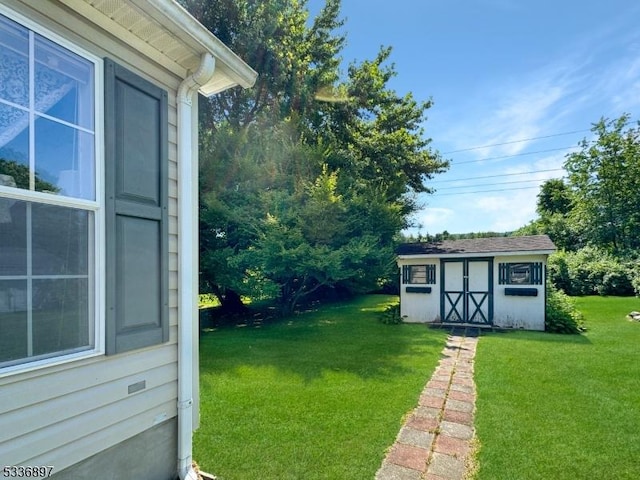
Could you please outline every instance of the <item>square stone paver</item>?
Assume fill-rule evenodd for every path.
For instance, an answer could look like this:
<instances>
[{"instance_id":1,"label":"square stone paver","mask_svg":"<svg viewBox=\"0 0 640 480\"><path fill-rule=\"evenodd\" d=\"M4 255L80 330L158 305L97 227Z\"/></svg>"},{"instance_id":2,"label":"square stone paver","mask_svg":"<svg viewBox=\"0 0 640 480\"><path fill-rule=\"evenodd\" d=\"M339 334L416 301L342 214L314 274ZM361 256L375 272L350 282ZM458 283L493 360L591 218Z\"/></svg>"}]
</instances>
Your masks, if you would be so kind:
<instances>
[{"instance_id":1,"label":"square stone paver","mask_svg":"<svg viewBox=\"0 0 640 480\"><path fill-rule=\"evenodd\" d=\"M417 417L439 418L441 409L424 406L419 406L413 411L413 415Z\"/></svg>"},{"instance_id":2,"label":"square stone paver","mask_svg":"<svg viewBox=\"0 0 640 480\"><path fill-rule=\"evenodd\" d=\"M467 425L460 424L447 421L442 421L440 424L440 432L449 436L461 439L468 440L473 437L473 428Z\"/></svg>"},{"instance_id":3,"label":"square stone paver","mask_svg":"<svg viewBox=\"0 0 640 480\"><path fill-rule=\"evenodd\" d=\"M428 387L424 389L422 393L424 395L445 398L446 394L446 390L444 389Z\"/></svg>"},{"instance_id":4,"label":"square stone paver","mask_svg":"<svg viewBox=\"0 0 640 480\"><path fill-rule=\"evenodd\" d=\"M438 419L435 417L429 417L421 416L414 414L406 421L406 426L419 430L427 432L433 432L437 429L438 425Z\"/></svg>"},{"instance_id":5,"label":"square stone paver","mask_svg":"<svg viewBox=\"0 0 640 480\"><path fill-rule=\"evenodd\" d=\"M443 420L455 423L471 426L473 425L474 418L472 413L468 412L464 412L455 410L445 409L443 415Z\"/></svg>"},{"instance_id":6,"label":"square stone paver","mask_svg":"<svg viewBox=\"0 0 640 480\"><path fill-rule=\"evenodd\" d=\"M438 372L434 372L434 375L432 376L432 380L445 383L448 386L451 380L451 375L438 375Z\"/></svg>"},{"instance_id":7,"label":"square stone paver","mask_svg":"<svg viewBox=\"0 0 640 480\"><path fill-rule=\"evenodd\" d=\"M375 476L375 480L420 480L422 475L420 471L415 470L385 462Z\"/></svg>"},{"instance_id":8,"label":"square stone paver","mask_svg":"<svg viewBox=\"0 0 640 480\"><path fill-rule=\"evenodd\" d=\"M475 395L472 393L463 392L454 390L450 390L448 398L455 400L464 401L472 403L475 401Z\"/></svg>"},{"instance_id":9,"label":"square stone paver","mask_svg":"<svg viewBox=\"0 0 640 480\"><path fill-rule=\"evenodd\" d=\"M463 461L452 456L436 452L434 452L428 470L428 474L431 474L440 476L450 480L462 480L465 473L465 465Z\"/></svg>"},{"instance_id":10,"label":"square stone paver","mask_svg":"<svg viewBox=\"0 0 640 480\"><path fill-rule=\"evenodd\" d=\"M458 459L462 460L466 457L470 450L470 445L469 440L465 440L453 437L443 434L442 434L437 437L434 447L434 451L436 452L453 456Z\"/></svg>"},{"instance_id":11,"label":"square stone paver","mask_svg":"<svg viewBox=\"0 0 640 480\"><path fill-rule=\"evenodd\" d=\"M401 428L397 441L404 444L423 448L428 450L431 448L434 438L434 434L421 430L420 430L407 426Z\"/></svg>"},{"instance_id":12,"label":"square stone paver","mask_svg":"<svg viewBox=\"0 0 640 480\"><path fill-rule=\"evenodd\" d=\"M449 398L446 402L446 409L461 411L465 412L472 413L474 409L474 403L462 401Z\"/></svg>"},{"instance_id":13,"label":"square stone paver","mask_svg":"<svg viewBox=\"0 0 640 480\"><path fill-rule=\"evenodd\" d=\"M426 464L430 450L405 444L395 443L387 456L387 461L391 463L422 472L426 471Z\"/></svg>"},{"instance_id":14,"label":"square stone paver","mask_svg":"<svg viewBox=\"0 0 640 480\"><path fill-rule=\"evenodd\" d=\"M468 393L475 393L475 390L474 386L462 385L454 383L452 383L450 387L451 392L452 391L456 391Z\"/></svg>"},{"instance_id":15,"label":"square stone paver","mask_svg":"<svg viewBox=\"0 0 640 480\"><path fill-rule=\"evenodd\" d=\"M448 381L441 381L431 380L427 383L426 388L433 388L446 390L449 386L449 379L446 380Z\"/></svg>"},{"instance_id":16,"label":"square stone paver","mask_svg":"<svg viewBox=\"0 0 640 480\"><path fill-rule=\"evenodd\" d=\"M449 480L448 478L437 475L431 473L427 473L427 474L424 478L424 480Z\"/></svg>"},{"instance_id":17,"label":"square stone paver","mask_svg":"<svg viewBox=\"0 0 640 480\"><path fill-rule=\"evenodd\" d=\"M444 398L427 395L420 395L419 404L423 406L441 409L444 404Z\"/></svg>"}]
</instances>

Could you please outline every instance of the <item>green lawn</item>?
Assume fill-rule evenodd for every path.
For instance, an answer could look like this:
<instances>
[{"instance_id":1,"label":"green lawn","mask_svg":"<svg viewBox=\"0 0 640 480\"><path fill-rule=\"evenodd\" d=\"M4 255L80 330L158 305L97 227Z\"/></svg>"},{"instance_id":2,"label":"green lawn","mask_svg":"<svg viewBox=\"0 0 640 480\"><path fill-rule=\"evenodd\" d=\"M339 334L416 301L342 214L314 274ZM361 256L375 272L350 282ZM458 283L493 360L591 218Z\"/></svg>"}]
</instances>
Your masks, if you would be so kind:
<instances>
[{"instance_id":1,"label":"green lawn","mask_svg":"<svg viewBox=\"0 0 640 480\"><path fill-rule=\"evenodd\" d=\"M628 321L624 316L633 310L640 310L640 300L636 298L590 297L576 299L578 308L584 313L589 331L581 336L523 332L492 334L482 337L478 347L476 359L476 382L478 390L476 425L480 446L478 457L479 467L478 480L520 479L640 479L640 323Z\"/></svg>"},{"instance_id":2,"label":"green lawn","mask_svg":"<svg viewBox=\"0 0 640 480\"><path fill-rule=\"evenodd\" d=\"M402 423L403 416L417 405L419 394L435 368L446 340L446 333L429 329L422 325L384 325L378 319L379 312L398 297L364 296L352 302L323 307L319 310L260 327L223 328L204 334L201 341L201 425L194 438L194 457L204 470L216 474L221 480L274 479L372 479L379 467L386 450L393 442Z\"/></svg>"}]
</instances>

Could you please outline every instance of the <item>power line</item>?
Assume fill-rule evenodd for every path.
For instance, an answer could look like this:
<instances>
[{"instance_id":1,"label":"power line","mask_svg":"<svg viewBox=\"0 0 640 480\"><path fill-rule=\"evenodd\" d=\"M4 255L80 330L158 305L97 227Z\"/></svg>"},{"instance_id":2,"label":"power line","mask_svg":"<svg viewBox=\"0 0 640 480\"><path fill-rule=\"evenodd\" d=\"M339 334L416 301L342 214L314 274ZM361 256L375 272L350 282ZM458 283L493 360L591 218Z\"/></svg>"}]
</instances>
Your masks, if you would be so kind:
<instances>
[{"instance_id":1,"label":"power line","mask_svg":"<svg viewBox=\"0 0 640 480\"><path fill-rule=\"evenodd\" d=\"M495 178L509 176L530 175L528 174L541 173L552 172L563 171L563 168L557 168L555 169L551 169L537 170L519 173L512 173L491 175L481 176L468 177L464 178L459 178L448 180L434 180L429 183L447 183L459 181L470 180L482 179L489 178Z\"/></svg>"},{"instance_id":2,"label":"power line","mask_svg":"<svg viewBox=\"0 0 640 480\"><path fill-rule=\"evenodd\" d=\"M459 186L454 186L438 188L437 191L446 190L456 189L471 188L491 186L502 185L523 183L540 182L547 180L548 179L533 179L529 180L522 180L503 182L490 183L469 185Z\"/></svg>"},{"instance_id":3,"label":"power line","mask_svg":"<svg viewBox=\"0 0 640 480\"><path fill-rule=\"evenodd\" d=\"M520 190L536 189L540 186L533 186L531 187L519 187L502 189L482 190L478 191L462 192L456 192L439 194L437 193L433 194L436 196L440 195L441 196L447 196L456 195L460 196L462 195L482 193L497 192Z\"/></svg>"},{"instance_id":4,"label":"power line","mask_svg":"<svg viewBox=\"0 0 640 480\"><path fill-rule=\"evenodd\" d=\"M471 147L444 152L440 153L443 155L448 155L448 154L464 152L482 149L485 148L501 146L525 142L530 141L539 140L580 133L591 131L594 129L590 128L588 129L583 129L540 136L521 139L504 142ZM637 122L637 120L630 120L624 124L623 127Z\"/></svg>"},{"instance_id":5,"label":"power line","mask_svg":"<svg viewBox=\"0 0 640 480\"><path fill-rule=\"evenodd\" d=\"M450 151L441 153L444 155L455 153L477 150L492 147L501 146L529 141L537 140L556 137L561 136L590 131L590 129L580 129L582 130L577 130L542 136L522 139L505 142L472 147Z\"/></svg>"},{"instance_id":6,"label":"power line","mask_svg":"<svg viewBox=\"0 0 640 480\"><path fill-rule=\"evenodd\" d=\"M476 163L488 161L493 160L510 158L543 153L545 153L576 148L578 148L574 146L568 147L563 147L551 149L541 150L508 155L492 157L476 160L463 161L461 162L452 161L453 166L472 163Z\"/></svg>"}]
</instances>

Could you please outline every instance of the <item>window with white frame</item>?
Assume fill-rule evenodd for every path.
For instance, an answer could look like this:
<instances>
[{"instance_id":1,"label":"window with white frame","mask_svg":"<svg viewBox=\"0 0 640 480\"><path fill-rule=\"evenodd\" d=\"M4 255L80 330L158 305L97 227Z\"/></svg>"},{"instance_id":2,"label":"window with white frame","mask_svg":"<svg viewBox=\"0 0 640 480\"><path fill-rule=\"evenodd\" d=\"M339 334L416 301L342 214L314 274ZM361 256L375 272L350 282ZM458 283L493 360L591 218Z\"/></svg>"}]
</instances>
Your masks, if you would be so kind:
<instances>
[{"instance_id":1,"label":"window with white frame","mask_svg":"<svg viewBox=\"0 0 640 480\"><path fill-rule=\"evenodd\" d=\"M0 13L0 368L90 350L96 348L96 266L98 227L101 205L97 195L96 155L98 142L96 128L96 76L101 61L34 26Z\"/></svg>"}]
</instances>

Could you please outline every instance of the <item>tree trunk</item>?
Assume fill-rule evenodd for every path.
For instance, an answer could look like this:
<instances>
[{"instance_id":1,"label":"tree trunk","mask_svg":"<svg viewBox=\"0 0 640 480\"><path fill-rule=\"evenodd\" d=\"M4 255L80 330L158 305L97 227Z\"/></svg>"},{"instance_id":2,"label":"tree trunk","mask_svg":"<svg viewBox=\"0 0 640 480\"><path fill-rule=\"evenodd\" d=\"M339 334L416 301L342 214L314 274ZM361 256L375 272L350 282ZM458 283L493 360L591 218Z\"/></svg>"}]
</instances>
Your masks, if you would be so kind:
<instances>
[{"instance_id":1,"label":"tree trunk","mask_svg":"<svg viewBox=\"0 0 640 480\"><path fill-rule=\"evenodd\" d=\"M248 312L248 308L243 303L239 294L231 289L227 288L223 294L218 288L216 294L221 303L221 309L223 313L230 314L243 314ZM217 293L220 292L220 295Z\"/></svg>"}]
</instances>

